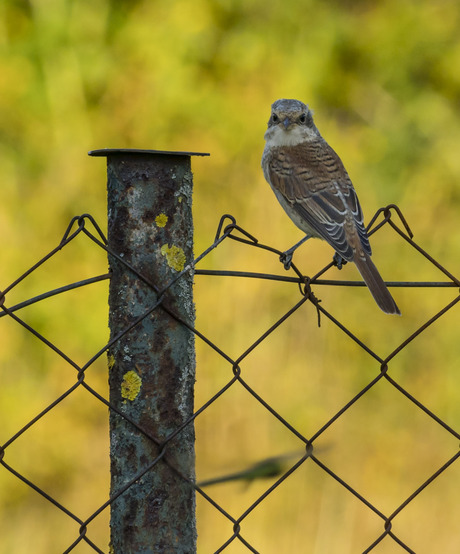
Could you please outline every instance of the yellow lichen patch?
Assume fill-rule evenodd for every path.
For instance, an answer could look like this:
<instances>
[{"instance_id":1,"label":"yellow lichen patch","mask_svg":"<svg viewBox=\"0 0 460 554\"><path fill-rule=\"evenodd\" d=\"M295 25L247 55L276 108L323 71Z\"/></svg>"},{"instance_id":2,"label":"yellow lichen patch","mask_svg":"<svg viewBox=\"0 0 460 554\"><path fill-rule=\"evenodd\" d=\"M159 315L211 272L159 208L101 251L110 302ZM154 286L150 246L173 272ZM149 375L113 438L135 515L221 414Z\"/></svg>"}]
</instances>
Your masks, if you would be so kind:
<instances>
[{"instance_id":1,"label":"yellow lichen patch","mask_svg":"<svg viewBox=\"0 0 460 554\"><path fill-rule=\"evenodd\" d=\"M121 384L121 393L122 397L126 399L131 401L135 399L138 395L141 389L142 381L140 377L136 372L131 370L124 374L123 381Z\"/></svg>"},{"instance_id":2,"label":"yellow lichen patch","mask_svg":"<svg viewBox=\"0 0 460 554\"><path fill-rule=\"evenodd\" d=\"M166 214L162 213L161 213L155 218L155 222L157 226L161 228L166 226L166 225L168 221L168 217Z\"/></svg>"},{"instance_id":3,"label":"yellow lichen patch","mask_svg":"<svg viewBox=\"0 0 460 554\"><path fill-rule=\"evenodd\" d=\"M111 354L109 354L107 358L108 360L108 366L109 372L112 369L115 364L115 357Z\"/></svg>"},{"instance_id":4,"label":"yellow lichen patch","mask_svg":"<svg viewBox=\"0 0 460 554\"><path fill-rule=\"evenodd\" d=\"M170 248L168 244L164 244L161 248L161 254L166 257L167 262L169 266L177 271L182 271L185 266L186 258L183 249L174 245Z\"/></svg>"}]
</instances>

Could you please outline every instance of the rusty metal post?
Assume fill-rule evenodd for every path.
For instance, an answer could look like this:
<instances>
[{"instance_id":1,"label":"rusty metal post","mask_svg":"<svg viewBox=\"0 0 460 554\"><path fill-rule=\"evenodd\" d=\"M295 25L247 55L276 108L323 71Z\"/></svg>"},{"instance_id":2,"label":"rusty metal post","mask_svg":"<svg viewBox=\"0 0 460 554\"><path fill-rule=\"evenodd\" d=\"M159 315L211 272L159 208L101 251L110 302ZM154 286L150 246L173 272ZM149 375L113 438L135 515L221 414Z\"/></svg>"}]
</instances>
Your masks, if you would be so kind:
<instances>
[{"instance_id":1,"label":"rusty metal post","mask_svg":"<svg viewBox=\"0 0 460 554\"><path fill-rule=\"evenodd\" d=\"M111 339L121 335L108 351L110 403L146 431L153 440L137 429L134 425L111 409L110 416L111 497L115 498L111 505L111 551L115 554L142 553L192 553L196 551L195 493L193 488L171 466L194 482L194 428L191 423L166 445L165 457L154 463L161 452L163 441L192 415L195 374L194 334L159 305L123 335L123 331L158 304L159 296L155 290L120 260L109 254L111 276L109 296L109 322ZM191 157L195 153L128 150L96 150L89 155L107 157L108 187L108 247L161 291L193 258L192 184ZM195 318L192 290L193 275L191 271L181 276L165 293L163 301L166 307L192 326ZM143 475L126 488L137 475Z\"/></svg>"}]
</instances>

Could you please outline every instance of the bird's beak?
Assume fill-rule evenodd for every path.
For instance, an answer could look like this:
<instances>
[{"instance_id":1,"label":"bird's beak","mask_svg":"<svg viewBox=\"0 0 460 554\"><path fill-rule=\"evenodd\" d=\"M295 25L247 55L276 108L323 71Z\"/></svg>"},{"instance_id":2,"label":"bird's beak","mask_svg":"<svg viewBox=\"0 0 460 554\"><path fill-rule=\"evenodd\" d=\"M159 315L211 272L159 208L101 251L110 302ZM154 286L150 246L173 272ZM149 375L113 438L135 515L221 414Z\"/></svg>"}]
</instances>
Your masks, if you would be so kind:
<instances>
[{"instance_id":1,"label":"bird's beak","mask_svg":"<svg viewBox=\"0 0 460 554\"><path fill-rule=\"evenodd\" d=\"M283 124L286 130L287 130L290 124L290 119L287 117L286 117L283 122Z\"/></svg>"}]
</instances>

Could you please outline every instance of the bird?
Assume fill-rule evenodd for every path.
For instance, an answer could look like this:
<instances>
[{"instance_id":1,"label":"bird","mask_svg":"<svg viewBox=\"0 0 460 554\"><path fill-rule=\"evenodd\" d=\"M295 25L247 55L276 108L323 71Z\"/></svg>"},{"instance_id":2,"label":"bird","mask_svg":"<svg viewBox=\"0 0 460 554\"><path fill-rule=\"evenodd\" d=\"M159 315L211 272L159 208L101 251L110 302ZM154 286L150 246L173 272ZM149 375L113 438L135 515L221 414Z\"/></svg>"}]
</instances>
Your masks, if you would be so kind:
<instances>
[{"instance_id":1,"label":"bird","mask_svg":"<svg viewBox=\"0 0 460 554\"><path fill-rule=\"evenodd\" d=\"M322 238L336 251L334 258L340 270L343 261L354 262L365 283L380 309L385 313L402 315L371 258L372 251L364 224L363 212L351 180L340 158L323 138L313 120L313 112L306 103L293 99L279 99L273 103L267 129L264 136L266 142L262 158L262 167L264 176L282 207L295 225L305 233L305 237L280 256L285 268L290 269L294 250L309 238Z\"/></svg>"}]
</instances>

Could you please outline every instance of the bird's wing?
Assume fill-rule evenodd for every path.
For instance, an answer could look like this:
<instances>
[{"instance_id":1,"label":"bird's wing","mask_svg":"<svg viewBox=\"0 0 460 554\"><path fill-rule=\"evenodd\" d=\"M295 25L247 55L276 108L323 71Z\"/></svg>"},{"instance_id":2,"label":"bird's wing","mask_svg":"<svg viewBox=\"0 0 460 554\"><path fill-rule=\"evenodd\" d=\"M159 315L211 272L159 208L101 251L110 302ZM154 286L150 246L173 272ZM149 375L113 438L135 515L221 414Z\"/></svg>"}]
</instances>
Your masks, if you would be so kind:
<instances>
[{"instance_id":1,"label":"bird's wing","mask_svg":"<svg viewBox=\"0 0 460 554\"><path fill-rule=\"evenodd\" d=\"M357 235L365 253L371 255L371 250L363 220L363 214L356 193L349 177L339 157L325 141L319 140L293 146L274 149L268 161L268 172L272 186L280 193L290 207L321 237L325 240L346 260L352 260L354 253L350 240Z\"/></svg>"}]
</instances>

